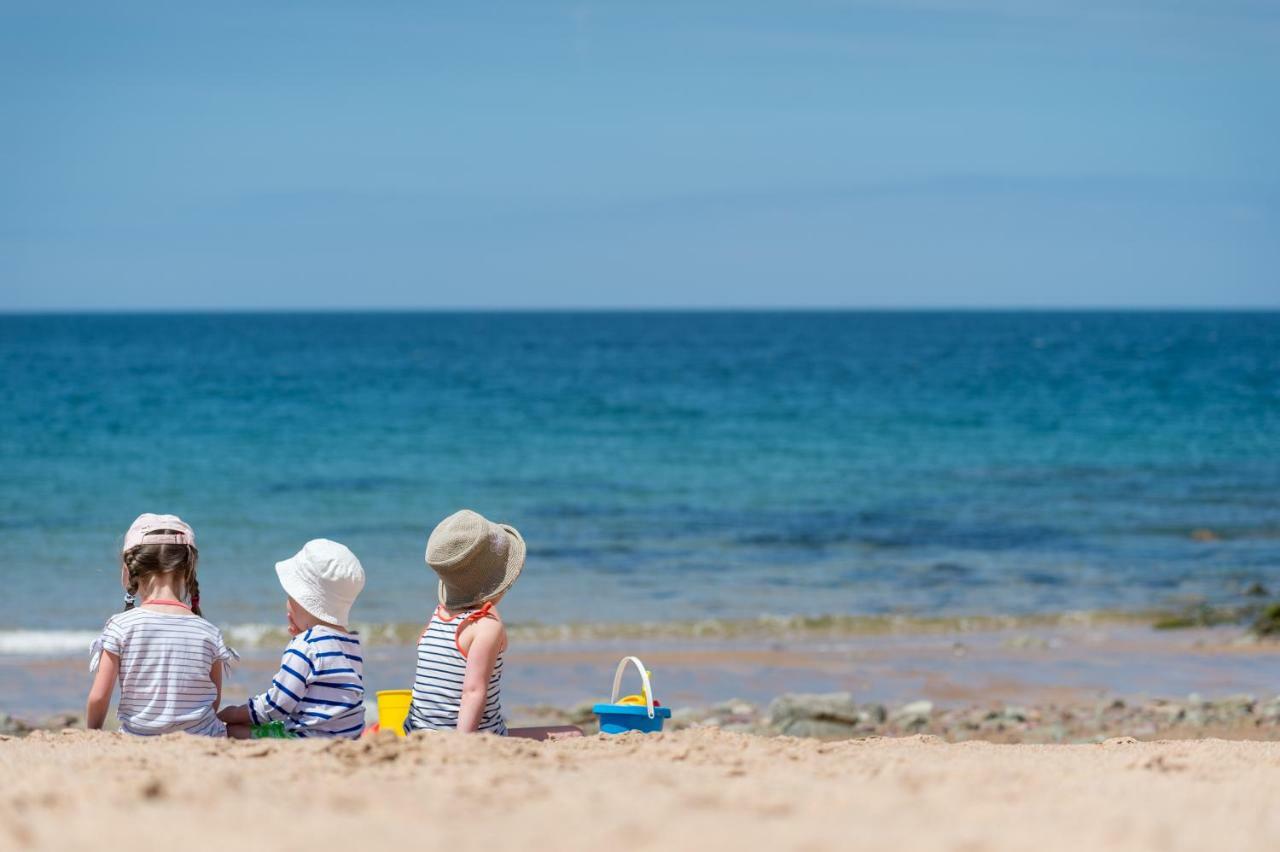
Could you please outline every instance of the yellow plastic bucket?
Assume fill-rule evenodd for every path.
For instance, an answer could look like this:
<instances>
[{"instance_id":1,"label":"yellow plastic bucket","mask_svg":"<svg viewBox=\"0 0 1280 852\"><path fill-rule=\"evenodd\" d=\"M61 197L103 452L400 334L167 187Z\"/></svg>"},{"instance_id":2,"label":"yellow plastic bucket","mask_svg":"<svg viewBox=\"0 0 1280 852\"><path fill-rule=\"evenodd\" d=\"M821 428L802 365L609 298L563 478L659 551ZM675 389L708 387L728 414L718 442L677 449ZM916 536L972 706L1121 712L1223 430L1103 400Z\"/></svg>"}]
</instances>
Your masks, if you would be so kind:
<instances>
[{"instance_id":1,"label":"yellow plastic bucket","mask_svg":"<svg viewBox=\"0 0 1280 852\"><path fill-rule=\"evenodd\" d=\"M412 690L384 690L376 692L379 719L378 726L379 731L391 731L397 736L404 736L403 726L412 702Z\"/></svg>"}]
</instances>

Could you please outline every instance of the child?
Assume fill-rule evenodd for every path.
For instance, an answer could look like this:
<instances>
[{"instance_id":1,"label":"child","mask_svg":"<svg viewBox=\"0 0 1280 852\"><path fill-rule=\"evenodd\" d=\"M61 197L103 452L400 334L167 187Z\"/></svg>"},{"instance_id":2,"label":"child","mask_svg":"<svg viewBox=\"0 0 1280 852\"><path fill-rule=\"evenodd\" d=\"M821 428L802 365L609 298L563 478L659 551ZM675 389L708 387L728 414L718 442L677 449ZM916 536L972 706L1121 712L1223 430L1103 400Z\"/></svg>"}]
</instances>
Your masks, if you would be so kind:
<instances>
[{"instance_id":1,"label":"child","mask_svg":"<svg viewBox=\"0 0 1280 852\"><path fill-rule=\"evenodd\" d=\"M500 688L504 652L508 644L505 629L494 607L520 574L525 558L525 542L514 527L492 523L474 511L464 510L445 518L430 535L426 551L426 562L439 576L439 604L419 640L412 702L404 727L406 734L419 730L455 729L462 732L482 731L506 736L507 730L501 711Z\"/></svg>"},{"instance_id":2,"label":"child","mask_svg":"<svg viewBox=\"0 0 1280 852\"><path fill-rule=\"evenodd\" d=\"M86 726L90 729L102 729L118 674L120 682L120 698L117 713L123 732L136 735L158 735L175 732L212 736L225 736L225 727L215 714L220 700L224 669L236 655L224 643L219 629L201 617L196 573L198 553L192 528L175 515L140 514L126 534L122 551L121 582L126 591L124 612L110 617L101 636L92 644L91 672L97 672L87 701Z\"/></svg>"},{"instance_id":3,"label":"child","mask_svg":"<svg viewBox=\"0 0 1280 852\"><path fill-rule=\"evenodd\" d=\"M364 728L364 691L360 637L348 628L350 609L365 583L364 570L355 555L342 544L323 539L311 540L293 558L275 564L278 578L287 596L286 610L289 632L294 637L285 650L279 670L268 689L245 704L226 708L218 714L232 737L247 738L268 733L271 723L281 723L285 732L298 737L332 737L359 738Z\"/></svg>"}]
</instances>

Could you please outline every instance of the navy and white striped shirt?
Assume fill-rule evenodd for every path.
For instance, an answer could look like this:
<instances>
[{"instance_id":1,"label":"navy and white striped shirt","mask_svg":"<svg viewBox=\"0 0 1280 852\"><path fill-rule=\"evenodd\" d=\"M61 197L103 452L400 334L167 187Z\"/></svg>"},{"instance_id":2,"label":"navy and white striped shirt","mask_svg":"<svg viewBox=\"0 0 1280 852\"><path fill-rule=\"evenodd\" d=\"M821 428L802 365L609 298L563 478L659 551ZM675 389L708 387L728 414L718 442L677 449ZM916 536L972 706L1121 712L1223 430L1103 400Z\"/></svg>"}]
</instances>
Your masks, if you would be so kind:
<instances>
[{"instance_id":1,"label":"navy and white striped shirt","mask_svg":"<svg viewBox=\"0 0 1280 852\"><path fill-rule=\"evenodd\" d=\"M283 655L280 668L267 691L251 699L247 704L254 725L283 720L286 729L300 736L322 736L358 738L364 729L364 707L363 662L358 635L324 625L317 625L292 639Z\"/></svg>"},{"instance_id":2,"label":"navy and white striped shirt","mask_svg":"<svg viewBox=\"0 0 1280 852\"><path fill-rule=\"evenodd\" d=\"M420 638L417 650L417 661L411 706L403 728L407 734L417 730L456 730L462 701L462 688L468 659L460 650L457 633L463 625L479 618L497 616L484 609L461 612L445 619L439 606ZM501 652L497 658L487 686L485 704L477 727L477 731L506 735L507 730L501 707L500 694L503 657Z\"/></svg>"},{"instance_id":3,"label":"navy and white striped shirt","mask_svg":"<svg viewBox=\"0 0 1280 852\"><path fill-rule=\"evenodd\" d=\"M214 704L219 693L210 676L215 665L227 665L236 655L225 644L218 628L200 616L135 608L113 616L107 621L102 634L92 645L91 671L96 671L103 650L119 657L120 695L117 712L123 732L137 735L158 735L176 732L225 737L225 725L215 716Z\"/></svg>"}]
</instances>

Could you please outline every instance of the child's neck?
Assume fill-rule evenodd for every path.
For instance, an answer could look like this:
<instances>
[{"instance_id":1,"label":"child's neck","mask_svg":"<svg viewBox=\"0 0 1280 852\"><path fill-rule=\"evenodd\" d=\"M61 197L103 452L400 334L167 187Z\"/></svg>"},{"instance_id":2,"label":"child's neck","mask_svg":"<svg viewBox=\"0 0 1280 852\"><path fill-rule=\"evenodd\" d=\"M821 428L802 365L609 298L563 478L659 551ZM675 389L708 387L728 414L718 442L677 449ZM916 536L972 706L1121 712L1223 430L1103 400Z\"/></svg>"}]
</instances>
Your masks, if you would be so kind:
<instances>
[{"instance_id":1,"label":"child's neck","mask_svg":"<svg viewBox=\"0 0 1280 852\"><path fill-rule=\"evenodd\" d=\"M181 603L185 595L185 585L176 581L175 577L160 575L144 579L139 584L138 596L141 604L148 608L168 611L189 610L187 606ZM178 601L178 605L173 604Z\"/></svg>"},{"instance_id":2,"label":"child's neck","mask_svg":"<svg viewBox=\"0 0 1280 852\"><path fill-rule=\"evenodd\" d=\"M474 606L462 607L452 610L444 606L444 604L439 604L439 609L450 619L464 612L475 612L488 607L488 611L495 616L499 615L497 610L498 600L492 600Z\"/></svg>"},{"instance_id":3,"label":"child's neck","mask_svg":"<svg viewBox=\"0 0 1280 852\"><path fill-rule=\"evenodd\" d=\"M345 633L350 633L346 626L324 621L311 617L304 620L298 623L298 627L301 632L305 632L315 627L324 626Z\"/></svg>"}]
</instances>

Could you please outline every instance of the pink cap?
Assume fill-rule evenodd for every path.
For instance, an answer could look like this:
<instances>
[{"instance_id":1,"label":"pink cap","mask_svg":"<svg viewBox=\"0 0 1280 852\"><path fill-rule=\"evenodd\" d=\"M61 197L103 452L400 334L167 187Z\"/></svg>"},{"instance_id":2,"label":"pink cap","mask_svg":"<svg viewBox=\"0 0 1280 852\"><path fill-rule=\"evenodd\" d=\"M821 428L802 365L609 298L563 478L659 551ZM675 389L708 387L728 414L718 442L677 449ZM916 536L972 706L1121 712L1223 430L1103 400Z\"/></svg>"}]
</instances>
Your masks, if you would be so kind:
<instances>
[{"instance_id":1,"label":"pink cap","mask_svg":"<svg viewBox=\"0 0 1280 852\"><path fill-rule=\"evenodd\" d=\"M175 515L159 515L145 512L135 520L126 534L122 551L127 551L141 544L178 544L195 546L195 534L190 526ZM174 531L166 534L149 534L160 529Z\"/></svg>"}]
</instances>

